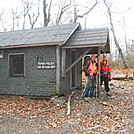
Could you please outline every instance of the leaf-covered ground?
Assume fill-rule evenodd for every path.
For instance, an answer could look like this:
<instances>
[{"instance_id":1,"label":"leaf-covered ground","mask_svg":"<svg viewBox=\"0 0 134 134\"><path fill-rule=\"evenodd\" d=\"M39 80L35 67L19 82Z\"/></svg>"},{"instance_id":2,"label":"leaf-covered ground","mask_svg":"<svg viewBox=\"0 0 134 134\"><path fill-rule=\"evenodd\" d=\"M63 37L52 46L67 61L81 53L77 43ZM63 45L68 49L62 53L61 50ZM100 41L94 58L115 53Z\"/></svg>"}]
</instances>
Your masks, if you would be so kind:
<instances>
[{"instance_id":1,"label":"leaf-covered ground","mask_svg":"<svg viewBox=\"0 0 134 134\"><path fill-rule=\"evenodd\" d=\"M102 88L102 99L103 100L99 101L95 98L80 98L82 91L77 89L71 99L71 114L67 116L67 99L64 97L56 98L56 97L49 100L42 98L39 101L38 98L34 98L13 96L0 96L0 134L72 134L84 134L82 133L89 134L113 134L117 133L126 134L134 134L134 81L112 81L110 85L111 91L113 98L107 98Z\"/></svg>"}]
</instances>

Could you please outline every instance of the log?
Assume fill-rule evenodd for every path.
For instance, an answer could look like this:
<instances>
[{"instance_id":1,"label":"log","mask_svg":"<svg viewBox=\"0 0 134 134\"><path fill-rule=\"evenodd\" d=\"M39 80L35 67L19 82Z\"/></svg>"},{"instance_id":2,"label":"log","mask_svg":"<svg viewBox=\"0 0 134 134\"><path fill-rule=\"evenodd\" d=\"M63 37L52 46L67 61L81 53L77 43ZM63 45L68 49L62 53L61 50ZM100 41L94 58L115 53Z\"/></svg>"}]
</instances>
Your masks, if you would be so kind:
<instances>
[{"instance_id":1,"label":"log","mask_svg":"<svg viewBox=\"0 0 134 134\"><path fill-rule=\"evenodd\" d=\"M73 96L74 92L74 91L70 94L72 95L69 95L67 106L67 114L68 116L71 112L70 107L71 97Z\"/></svg>"},{"instance_id":2,"label":"log","mask_svg":"<svg viewBox=\"0 0 134 134\"><path fill-rule=\"evenodd\" d=\"M126 80L124 79L129 80L133 80L133 78L131 77L114 77L111 79L116 80Z\"/></svg>"}]
</instances>

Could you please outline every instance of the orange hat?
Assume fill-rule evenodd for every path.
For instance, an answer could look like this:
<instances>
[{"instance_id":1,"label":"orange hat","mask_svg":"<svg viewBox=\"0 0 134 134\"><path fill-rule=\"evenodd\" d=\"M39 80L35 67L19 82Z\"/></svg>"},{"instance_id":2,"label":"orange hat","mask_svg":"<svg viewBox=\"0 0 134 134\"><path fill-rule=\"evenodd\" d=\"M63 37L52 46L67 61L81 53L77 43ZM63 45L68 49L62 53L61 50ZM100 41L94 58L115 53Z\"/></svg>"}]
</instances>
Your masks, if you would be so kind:
<instances>
[{"instance_id":1,"label":"orange hat","mask_svg":"<svg viewBox=\"0 0 134 134\"><path fill-rule=\"evenodd\" d=\"M96 58L96 56L97 55L93 54L90 56Z\"/></svg>"},{"instance_id":2,"label":"orange hat","mask_svg":"<svg viewBox=\"0 0 134 134\"><path fill-rule=\"evenodd\" d=\"M104 62L105 60L107 63L107 59L103 59L102 61Z\"/></svg>"}]
</instances>

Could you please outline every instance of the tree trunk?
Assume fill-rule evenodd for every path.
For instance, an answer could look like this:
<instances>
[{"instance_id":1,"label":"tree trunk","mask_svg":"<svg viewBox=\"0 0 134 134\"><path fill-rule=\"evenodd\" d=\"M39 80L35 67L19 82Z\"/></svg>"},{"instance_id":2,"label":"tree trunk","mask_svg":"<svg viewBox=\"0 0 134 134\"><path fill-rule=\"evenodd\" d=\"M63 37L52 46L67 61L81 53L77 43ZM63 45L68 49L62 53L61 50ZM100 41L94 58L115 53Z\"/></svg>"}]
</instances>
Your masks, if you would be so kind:
<instances>
[{"instance_id":1,"label":"tree trunk","mask_svg":"<svg viewBox=\"0 0 134 134\"><path fill-rule=\"evenodd\" d=\"M51 16L50 12L51 10L52 0L50 0L50 2L48 10L48 15L47 12L47 7L46 0L43 0L43 7L44 21L44 26L47 26L50 21L50 16Z\"/></svg>"},{"instance_id":2,"label":"tree trunk","mask_svg":"<svg viewBox=\"0 0 134 134\"><path fill-rule=\"evenodd\" d=\"M43 7L44 19L44 26L47 26L47 19L46 6L47 8L46 4L46 0L43 0Z\"/></svg>"},{"instance_id":3,"label":"tree trunk","mask_svg":"<svg viewBox=\"0 0 134 134\"><path fill-rule=\"evenodd\" d=\"M122 50L118 42L116 37L114 28L112 18L110 7L110 4L109 6L107 2L106 4L106 0L104 0L104 4L105 4L108 10L108 13L110 21L111 28L113 35L115 44L118 50L121 57L122 63L123 61L124 69L125 69L129 68L128 67L125 60Z\"/></svg>"}]
</instances>

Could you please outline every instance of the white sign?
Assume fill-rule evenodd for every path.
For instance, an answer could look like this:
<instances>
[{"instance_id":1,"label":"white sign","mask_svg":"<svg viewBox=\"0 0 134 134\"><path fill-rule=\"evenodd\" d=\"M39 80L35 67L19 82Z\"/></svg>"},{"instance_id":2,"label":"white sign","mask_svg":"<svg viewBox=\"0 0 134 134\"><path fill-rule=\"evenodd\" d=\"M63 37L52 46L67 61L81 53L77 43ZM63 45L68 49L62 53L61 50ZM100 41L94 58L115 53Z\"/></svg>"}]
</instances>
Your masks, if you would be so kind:
<instances>
[{"instance_id":1,"label":"white sign","mask_svg":"<svg viewBox=\"0 0 134 134\"><path fill-rule=\"evenodd\" d=\"M38 62L37 64L37 68L40 69L55 69L56 67L55 62Z\"/></svg>"}]
</instances>

